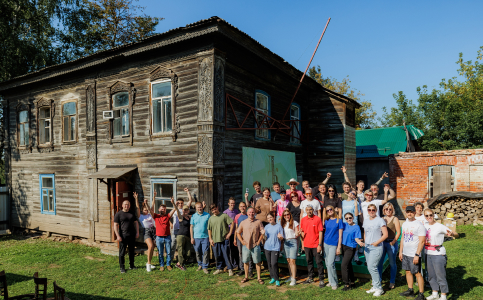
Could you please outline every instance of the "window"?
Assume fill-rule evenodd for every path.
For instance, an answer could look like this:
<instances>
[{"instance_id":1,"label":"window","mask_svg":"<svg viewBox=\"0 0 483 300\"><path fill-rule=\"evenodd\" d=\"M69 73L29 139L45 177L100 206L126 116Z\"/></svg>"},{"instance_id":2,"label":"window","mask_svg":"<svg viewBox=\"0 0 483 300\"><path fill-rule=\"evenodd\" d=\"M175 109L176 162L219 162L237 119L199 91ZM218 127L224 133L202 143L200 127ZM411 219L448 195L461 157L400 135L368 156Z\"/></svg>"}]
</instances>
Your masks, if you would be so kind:
<instances>
[{"instance_id":1,"label":"window","mask_svg":"<svg viewBox=\"0 0 483 300\"><path fill-rule=\"evenodd\" d=\"M176 185L177 179L151 179L151 200L154 194L154 190L157 194L155 200L155 213L157 213L160 205L165 204L168 210L174 208L171 202L171 197L176 198Z\"/></svg>"},{"instance_id":2,"label":"window","mask_svg":"<svg viewBox=\"0 0 483 300\"><path fill-rule=\"evenodd\" d=\"M152 130L153 134L172 131L172 108L171 85L171 80L165 81L152 83Z\"/></svg>"},{"instance_id":3,"label":"window","mask_svg":"<svg viewBox=\"0 0 483 300\"><path fill-rule=\"evenodd\" d=\"M120 92L113 95L113 110L114 114L113 123L113 136L115 137L130 136L130 132L129 101L129 92Z\"/></svg>"},{"instance_id":4,"label":"window","mask_svg":"<svg viewBox=\"0 0 483 300\"><path fill-rule=\"evenodd\" d=\"M41 209L41 213L46 214L55 214L56 212L55 186L55 174L40 174L40 181Z\"/></svg>"},{"instance_id":5,"label":"window","mask_svg":"<svg viewBox=\"0 0 483 300\"><path fill-rule=\"evenodd\" d=\"M292 143L300 144L301 129L300 118L300 106L297 104L293 104L292 103L290 112L291 124L291 129L292 127L290 141Z\"/></svg>"},{"instance_id":6,"label":"window","mask_svg":"<svg viewBox=\"0 0 483 300\"><path fill-rule=\"evenodd\" d=\"M455 167L450 165L439 165L437 166L432 166L428 168L429 182L428 189L429 189L428 193L430 198L446 193L454 191L455 175Z\"/></svg>"},{"instance_id":7,"label":"window","mask_svg":"<svg viewBox=\"0 0 483 300\"><path fill-rule=\"evenodd\" d=\"M270 115L269 106L270 105L269 100L269 95L261 91L256 91L256 109L258 110L255 114L258 125L257 128L260 128L256 130L256 138L269 139L269 129L261 129L262 128L268 128L268 120L265 115Z\"/></svg>"},{"instance_id":8,"label":"window","mask_svg":"<svg viewBox=\"0 0 483 300\"><path fill-rule=\"evenodd\" d=\"M76 102L68 102L64 104L63 105L63 110L62 108L63 116L63 138L64 142L69 142L76 141Z\"/></svg>"},{"instance_id":9,"label":"window","mask_svg":"<svg viewBox=\"0 0 483 300\"><path fill-rule=\"evenodd\" d=\"M44 107L39 109L39 143L42 144L46 144L51 142L50 130L51 124L51 111L50 107Z\"/></svg>"},{"instance_id":10,"label":"window","mask_svg":"<svg viewBox=\"0 0 483 300\"><path fill-rule=\"evenodd\" d=\"M19 112L19 146L29 146L29 118L27 109Z\"/></svg>"}]
</instances>

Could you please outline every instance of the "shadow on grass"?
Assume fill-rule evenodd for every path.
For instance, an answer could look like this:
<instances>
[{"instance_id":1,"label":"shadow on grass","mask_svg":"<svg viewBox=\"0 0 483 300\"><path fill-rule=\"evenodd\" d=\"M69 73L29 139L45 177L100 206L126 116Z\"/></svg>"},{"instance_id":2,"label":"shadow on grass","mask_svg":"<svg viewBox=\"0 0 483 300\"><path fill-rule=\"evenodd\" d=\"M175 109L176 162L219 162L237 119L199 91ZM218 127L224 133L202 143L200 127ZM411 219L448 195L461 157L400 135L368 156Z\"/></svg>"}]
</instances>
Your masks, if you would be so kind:
<instances>
[{"instance_id":1,"label":"shadow on grass","mask_svg":"<svg viewBox=\"0 0 483 300\"><path fill-rule=\"evenodd\" d=\"M10 241L14 240L17 241L21 241L29 239L33 237L38 237L42 235L40 234L23 234L16 232L8 235L0 236L0 241Z\"/></svg>"},{"instance_id":2,"label":"shadow on grass","mask_svg":"<svg viewBox=\"0 0 483 300\"><path fill-rule=\"evenodd\" d=\"M456 299L460 296L468 293L475 288L483 285L476 277L471 277L463 279L466 272L467 274L466 267L462 266L458 266L446 269L447 279L449 290L451 295L451 299Z\"/></svg>"},{"instance_id":3,"label":"shadow on grass","mask_svg":"<svg viewBox=\"0 0 483 300\"><path fill-rule=\"evenodd\" d=\"M6 273L7 285L13 285L13 284L25 281L29 281L29 280L33 281L33 273L32 276L28 276L20 275L12 273Z\"/></svg>"},{"instance_id":4,"label":"shadow on grass","mask_svg":"<svg viewBox=\"0 0 483 300\"><path fill-rule=\"evenodd\" d=\"M91 295L84 294L78 293L70 293L70 292L66 290L65 296L69 298L71 300L90 300L88 299L97 300L121 300L125 298L117 298L101 296ZM53 293L51 296L53 297Z\"/></svg>"}]
</instances>

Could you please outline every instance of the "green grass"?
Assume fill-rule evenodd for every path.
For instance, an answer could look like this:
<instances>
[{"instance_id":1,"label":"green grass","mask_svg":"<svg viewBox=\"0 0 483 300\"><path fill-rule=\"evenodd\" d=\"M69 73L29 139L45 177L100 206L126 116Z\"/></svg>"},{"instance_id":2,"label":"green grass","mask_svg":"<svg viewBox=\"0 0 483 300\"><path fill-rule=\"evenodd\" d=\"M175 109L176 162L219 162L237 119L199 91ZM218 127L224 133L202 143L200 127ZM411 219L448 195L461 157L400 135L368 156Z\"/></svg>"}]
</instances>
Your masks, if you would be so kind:
<instances>
[{"instance_id":1,"label":"green grass","mask_svg":"<svg viewBox=\"0 0 483 300\"><path fill-rule=\"evenodd\" d=\"M6 270L10 295L14 295L33 292L34 288L32 277L33 273L38 271L40 276L49 278L49 297L53 296L52 284L54 280L67 291L67 296L71 299L209 299L213 298L282 299L313 299L322 297L333 299L373 299L374 297L365 293L370 287L370 282L359 279L354 290L345 293L339 289L334 291L329 288L319 289L317 285L298 285L294 287L283 285L279 289L268 285L268 272L263 272L262 277L265 281L265 285L259 285L254 279L241 286L239 277L228 277L227 273L219 275L207 275L195 271L196 266L189 266L187 273L177 270L161 272L157 270L147 274L144 268L146 256L136 256L136 264L140 269L120 275L117 257L102 255L99 249L72 243L59 242L43 239L25 239L20 236L13 235L0 237L0 270ZM447 277L450 289L450 299L483 299L483 227L459 226L457 231L463 234L462 238L445 243L448 253ZM407 288L403 272L399 272L396 283L397 288L384 294L381 299L405 299L397 295ZM387 286L388 270L383 277ZM428 290L425 295L430 295Z\"/></svg>"}]
</instances>

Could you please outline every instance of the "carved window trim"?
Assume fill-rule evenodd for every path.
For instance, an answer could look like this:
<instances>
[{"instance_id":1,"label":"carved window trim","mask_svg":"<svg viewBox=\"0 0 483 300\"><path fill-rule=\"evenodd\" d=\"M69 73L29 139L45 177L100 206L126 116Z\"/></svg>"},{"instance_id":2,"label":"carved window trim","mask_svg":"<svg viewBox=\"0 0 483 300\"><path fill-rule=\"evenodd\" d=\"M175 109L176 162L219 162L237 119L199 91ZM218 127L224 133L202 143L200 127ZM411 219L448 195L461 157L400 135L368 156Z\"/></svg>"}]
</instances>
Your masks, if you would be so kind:
<instances>
[{"instance_id":1,"label":"carved window trim","mask_svg":"<svg viewBox=\"0 0 483 300\"><path fill-rule=\"evenodd\" d=\"M178 94L178 77L172 70L161 67L156 67L150 74L149 99L149 135L151 140L158 138L172 137L173 142L175 142L180 131L179 120L179 116L176 111L176 101ZM171 81L171 110L172 130L168 132L164 132L154 133L153 126L153 101L152 88L153 84L154 84L169 80Z\"/></svg>"},{"instance_id":2,"label":"carved window trim","mask_svg":"<svg viewBox=\"0 0 483 300\"><path fill-rule=\"evenodd\" d=\"M54 143L53 118L55 113L55 109L54 100L52 99L41 99L36 103L37 125L37 147L38 149L45 148L49 148L53 149L54 145ZM49 131L50 135L50 142L40 144L40 110L44 108L50 108L50 127Z\"/></svg>"},{"instance_id":3,"label":"carved window trim","mask_svg":"<svg viewBox=\"0 0 483 300\"><path fill-rule=\"evenodd\" d=\"M122 92L128 92L129 96L129 102L128 106L129 116L129 135L114 137L114 130L113 123L114 119L109 119L108 134L108 140L110 144L115 143L124 143L129 142L132 147L133 143L133 134L134 130L133 125L133 110L135 90L132 83L127 83L118 81L109 88L109 110L114 110L113 102L115 94Z\"/></svg>"},{"instance_id":4,"label":"carved window trim","mask_svg":"<svg viewBox=\"0 0 483 300\"><path fill-rule=\"evenodd\" d=\"M17 135L16 139L17 143L17 148L22 154L31 153L32 147L32 137L33 139L31 122L32 116L30 106L30 104L23 103L19 103L16 108L16 113L17 121L16 119ZM28 143L29 144L20 146L20 113L24 111L27 111L27 117L28 119L26 123L29 126L28 131L29 138Z\"/></svg>"},{"instance_id":5,"label":"carved window trim","mask_svg":"<svg viewBox=\"0 0 483 300\"><path fill-rule=\"evenodd\" d=\"M254 105L255 103L254 107L258 110L259 110L269 116L271 116L271 99L270 95L266 92L262 90L257 89L256 91L255 89ZM271 133L269 129L266 129L267 133L266 137L259 134L259 132L263 132L263 129L259 129L255 130L255 139L259 140L263 140L266 141L271 139ZM259 108L257 105L257 97L259 94L265 96L267 99L267 109ZM266 118L264 123L266 127L267 125L265 124L269 122ZM258 114L256 111L255 114L256 118L258 118ZM258 127L256 123L255 121L255 127ZM262 118L263 120L263 115L260 115ZM261 125L260 128L262 128Z\"/></svg>"},{"instance_id":6,"label":"carved window trim","mask_svg":"<svg viewBox=\"0 0 483 300\"><path fill-rule=\"evenodd\" d=\"M79 115L79 110L78 103L77 99L72 99L70 100L62 101L61 104L61 136L62 144L66 145L70 145L75 144L78 142L79 129L78 131ZM74 140L64 140L64 105L68 103L75 103L76 108L75 119L75 136Z\"/></svg>"}]
</instances>

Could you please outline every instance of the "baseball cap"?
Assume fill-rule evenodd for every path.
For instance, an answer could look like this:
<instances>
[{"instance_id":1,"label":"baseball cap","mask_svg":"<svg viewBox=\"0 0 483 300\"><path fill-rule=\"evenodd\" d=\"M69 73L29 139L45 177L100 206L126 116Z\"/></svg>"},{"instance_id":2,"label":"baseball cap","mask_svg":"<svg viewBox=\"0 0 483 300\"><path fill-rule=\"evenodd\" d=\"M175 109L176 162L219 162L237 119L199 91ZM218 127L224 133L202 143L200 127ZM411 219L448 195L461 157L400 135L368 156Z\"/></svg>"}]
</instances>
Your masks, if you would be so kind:
<instances>
[{"instance_id":1,"label":"baseball cap","mask_svg":"<svg viewBox=\"0 0 483 300\"><path fill-rule=\"evenodd\" d=\"M406 212L407 211L415 212L416 211L414 206L407 206L406 208Z\"/></svg>"}]
</instances>

